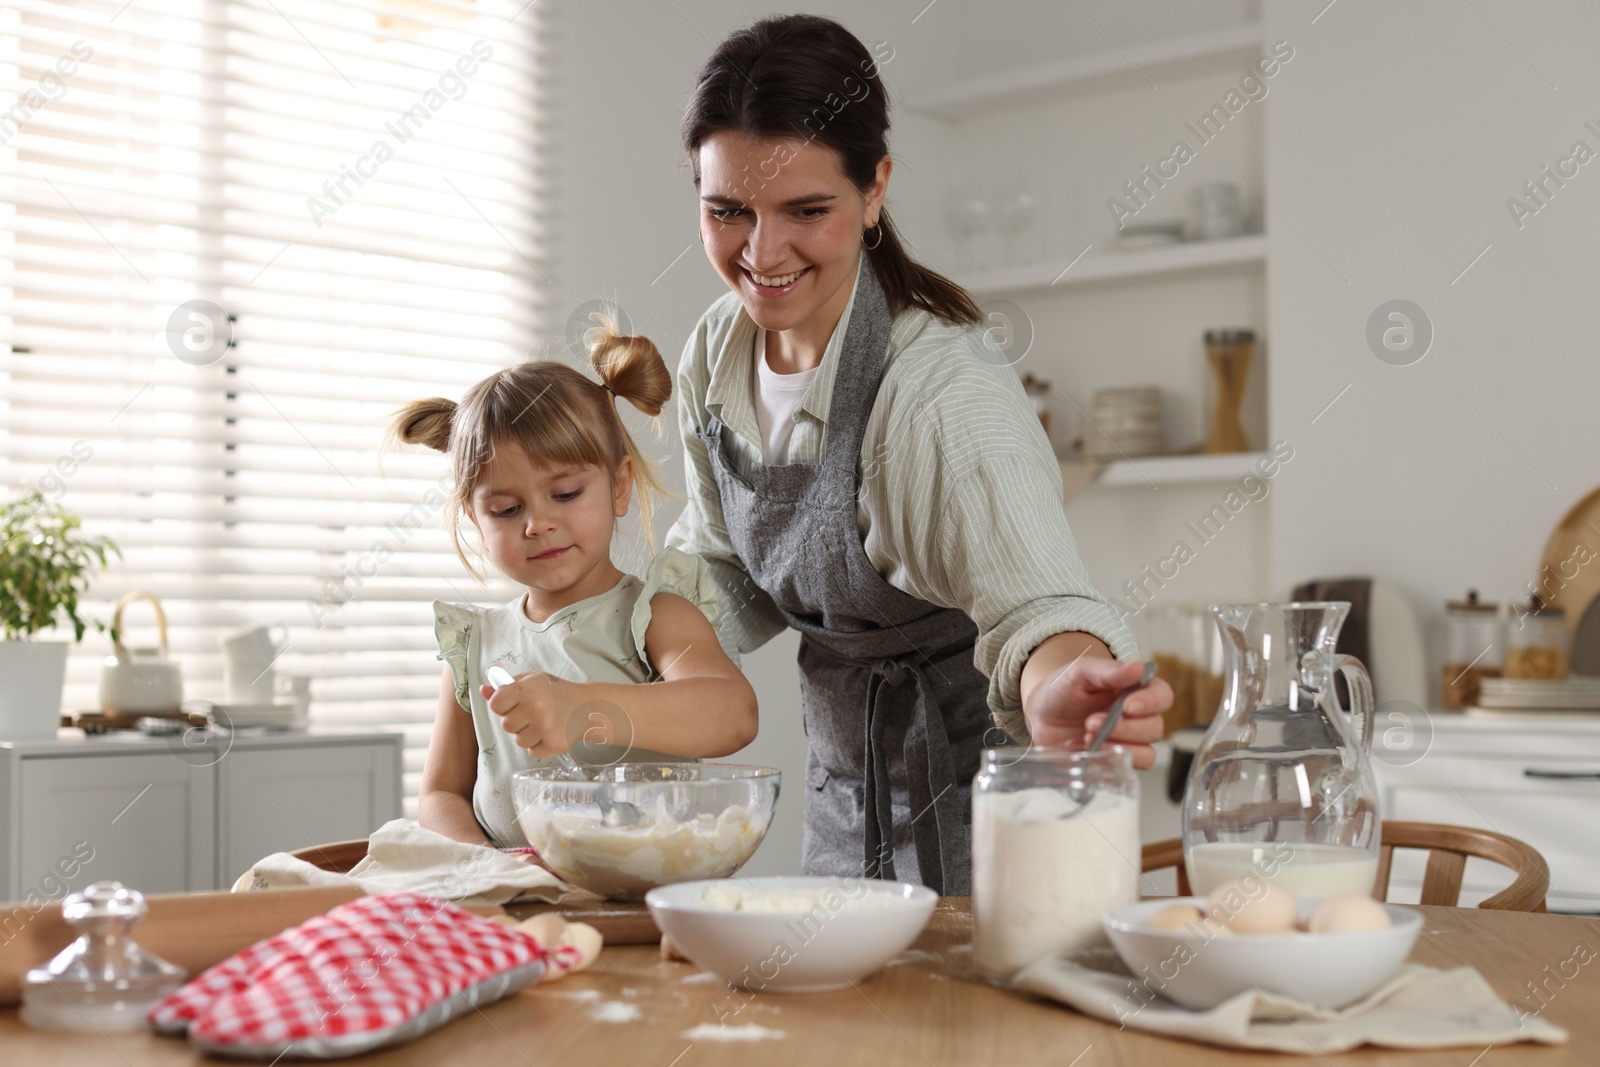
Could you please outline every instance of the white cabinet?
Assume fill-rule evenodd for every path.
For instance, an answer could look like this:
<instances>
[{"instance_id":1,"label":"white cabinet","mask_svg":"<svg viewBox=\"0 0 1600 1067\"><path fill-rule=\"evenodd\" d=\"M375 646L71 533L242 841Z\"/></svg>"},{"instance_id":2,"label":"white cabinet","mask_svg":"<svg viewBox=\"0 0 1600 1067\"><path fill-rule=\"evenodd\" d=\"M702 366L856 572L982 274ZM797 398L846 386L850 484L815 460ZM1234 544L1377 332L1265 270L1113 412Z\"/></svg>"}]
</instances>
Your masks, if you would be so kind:
<instances>
[{"instance_id":1,"label":"white cabinet","mask_svg":"<svg viewBox=\"0 0 1600 1067\"><path fill-rule=\"evenodd\" d=\"M1547 905L1553 911L1600 913L1600 824L1592 816L1600 802L1600 722L1578 718L1522 717L1515 719L1481 719L1437 711L1428 722L1431 739L1414 735L1386 739L1381 730L1375 744L1375 764L1385 819L1439 822L1493 830L1527 842L1542 854L1550 866L1552 886ZM1484 861L1469 861L1463 881L1462 904L1473 905L1510 882L1504 867ZM1397 853L1392 873L1390 900L1414 900L1421 884L1423 861L1421 855Z\"/></svg>"},{"instance_id":2,"label":"white cabinet","mask_svg":"<svg viewBox=\"0 0 1600 1067\"><path fill-rule=\"evenodd\" d=\"M213 770L187 765L164 752L117 754L91 759L20 759L20 803L11 822L17 836L16 861L5 897L18 900L53 872L59 874L61 860L76 855L82 862L83 885L103 877L118 879L145 892L177 892L211 885L214 877L215 851L212 812L215 789Z\"/></svg>"},{"instance_id":3,"label":"white cabinet","mask_svg":"<svg viewBox=\"0 0 1600 1067\"><path fill-rule=\"evenodd\" d=\"M230 753L218 789L218 819L229 830L218 848L223 888L228 886L257 860L274 852L368 836L377 827L399 815L399 777L396 756L387 745L345 744L294 750L260 748Z\"/></svg>"},{"instance_id":4,"label":"white cabinet","mask_svg":"<svg viewBox=\"0 0 1600 1067\"><path fill-rule=\"evenodd\" d=\"M256 860L270 853L367 835L401 813L401 734L309 733L234 736L224 747L197 752L177 742L134 735L87 736L64 730L55 741L0 742L0 900L25 900L30 892L52 901L95 880L117 879L148 893L225 889Z\"/></svg>"}]
</instances>

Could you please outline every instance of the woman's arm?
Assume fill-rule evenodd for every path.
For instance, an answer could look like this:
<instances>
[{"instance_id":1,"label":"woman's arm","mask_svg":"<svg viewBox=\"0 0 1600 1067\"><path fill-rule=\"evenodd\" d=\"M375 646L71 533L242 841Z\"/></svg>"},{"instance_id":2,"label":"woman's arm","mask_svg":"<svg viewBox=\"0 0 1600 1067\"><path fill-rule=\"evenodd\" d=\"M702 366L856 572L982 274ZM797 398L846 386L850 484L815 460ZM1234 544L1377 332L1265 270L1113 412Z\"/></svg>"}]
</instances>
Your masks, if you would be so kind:
<instances>
[{"instance_id":1,"label":"woman's arm","mask_svg":"<svg viewBox=\"0 0 1600 1067\"><path fill-rule=\"evenodd\" d=\"M652 616L645 637L646 651L663 679L645 684L569 682L538 671L517 676L515 683L493 691L485 687L490 709L502 716L502 727L535 758L550 758L568 750L578 740L662 751L689 757L720 757L736 752L754 740L759 725L755 691L722 650L707 617L690 601L673 593L658 593L651 601Z\"/></svg>"},{"instance_id":2,"label":"woman's arm","mask_svg":"<svg viewBox=\"0 0 1600 1067\"><path fill-rule=\"evenodd\" d=\"M1076 742L1094 728L1115 694L1138 677L1137 649L1113 606L1092 586L1063 513L1059 468L1014 371L989 346L981 330L926 329L890 364L863 446L863 505L870 523L865 547L875 566L896 586L931 603L962 609L978 626L976 665L990 678L989 705L997 723L1017 740L1054 744ZM1170 704L1170 686L1154 682L1146 694L1130 701L1116 739L1134 746L1133 759L1142 766L1153 760L1151 727L1138 721L1153 704Z\"/></svg>"},{"instance_id":3,"label":"woman's arm","mask_svg":"<svg viewBox=\"0 0 1600 1067\"><path fill-rule=\"evenodd\" d=\"M437 714L427 751L419 794L419 822L421 826L462 842L486 845L492 844L477 821L471 804L476 775L478 747L470 714L460 707L457 701L452 670L447 664L442 675Z\"/></svg>"}]
</instances>

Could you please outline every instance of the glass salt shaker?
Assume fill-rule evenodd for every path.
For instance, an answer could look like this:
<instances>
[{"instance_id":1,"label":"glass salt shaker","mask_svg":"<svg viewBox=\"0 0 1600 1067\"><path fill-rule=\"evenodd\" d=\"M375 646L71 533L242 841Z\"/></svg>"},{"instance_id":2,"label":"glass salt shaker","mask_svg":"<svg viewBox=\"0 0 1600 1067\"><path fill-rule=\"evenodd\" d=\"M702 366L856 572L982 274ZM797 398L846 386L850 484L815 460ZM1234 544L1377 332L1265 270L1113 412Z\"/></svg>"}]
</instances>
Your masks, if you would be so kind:
<instances>
[{"instance_id":1,"label":"glass salt shaker","mask_svg":"<svg viewBox=\"0 0 1600 1067\"><path fill-rule=\"evenodd\" d=\"M1507 624L1507 643L1504 672L1506 678L1537 680L1563 680L1569 675L1568 632L1563 608L1545 605L1536 593L1531 597L1526 606L1512 605L1512 617Z\"/></svg>"},{"instance_id":2,"label":"glass salt shaker","mask_svg":"<svg viewBox=\"0 0 1600 1067\"><path fill-rule=\"evenodd\" d=\"M47 963L28 971L23 982L20 1019L35 1029L64 1030L125 1031L144 1028L147 1011L185 982L186 971L140 948L129 936L129 929L148 914L144 895L115 881L101 881L65 898L62 905L62 918L79 932L76 940Z\"/></svg>"},{"instance_id":3,"label":"glass salt shaker","mask_svg":"<svg viewBox=\"0 0 1600 1067\"><path fill-rule=\"evenodd\" d=\"M986 980L1004 987L1018 971L1046 956L1068 955L1107 945L1100 919L1108 909L1137 901L1140 872L1139 783L1126 750L1114 746L1092 753L1062 747L986 748L972 789L972 899L975 963Z\"/></svg>"},{"instance_id":4,"label":"glass salt shaker","mask_svg":"<svg viewBox=\"0 0 1600 1067\"><path fill-rule=\"evenodd\" d=\"M1478 703L1483 678L1501 676L1502 656L1498 604L1480 601L1476 590L1469 590L1465 600L1447 602L1446 607L1446 648L1441 675L1440 702L1445 709L1461 709Z\"/></svg>"}]
</instances>

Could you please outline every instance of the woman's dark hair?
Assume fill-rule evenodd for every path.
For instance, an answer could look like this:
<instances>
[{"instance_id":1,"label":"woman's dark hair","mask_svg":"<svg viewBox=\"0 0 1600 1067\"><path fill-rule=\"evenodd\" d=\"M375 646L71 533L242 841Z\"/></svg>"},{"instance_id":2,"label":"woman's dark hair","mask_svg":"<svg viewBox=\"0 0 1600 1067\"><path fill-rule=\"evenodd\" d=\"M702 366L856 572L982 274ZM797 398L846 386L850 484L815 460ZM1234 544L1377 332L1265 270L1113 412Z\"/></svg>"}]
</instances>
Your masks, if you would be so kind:
<instances>
[{"instance_id":1,"label":"woman's dark hair","mask_svg":"<svg viewBox=\"0 0 1600 1067\"><path fill-rule=\"evenodd\" d=\"M838 152L846 177L863 193L873 182L878 163L888 154L889 100L878 74L878 61L855 36L834 20L807 14L766 18L727 36L703 65L683 121L683 144L689 156L697 187L700 181L698 150L709 137L729 130L760 138L794 138L819 142ZM910 258L884 207L878 219L879 242L868 251L893 314L912 306L920 307L955 325L981 323L982 314L968 293L957 284Z\"/></svg>"}]
</instances>

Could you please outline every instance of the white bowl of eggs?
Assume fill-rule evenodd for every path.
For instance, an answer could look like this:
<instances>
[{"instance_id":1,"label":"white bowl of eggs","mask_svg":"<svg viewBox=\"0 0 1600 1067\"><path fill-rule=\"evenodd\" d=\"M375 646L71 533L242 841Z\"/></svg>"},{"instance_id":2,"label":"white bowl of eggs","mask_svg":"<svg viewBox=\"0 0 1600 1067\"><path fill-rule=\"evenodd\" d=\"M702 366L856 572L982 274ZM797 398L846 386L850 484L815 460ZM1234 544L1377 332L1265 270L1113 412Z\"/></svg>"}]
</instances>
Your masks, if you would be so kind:
<instances>
[{"instance_id":1,"label":"white bowl of eggs","mask_svg":"<svg viewBox=\"0 0 1600 1067\"><path fill-rule=\"evenodd\" d=\"M1111 909L1102 920L1110 941L1138 984L1190 1010L1207 1010L1249 990L1282 994L1328 1010L1343 1007L1374 991L1397 972L1409 954L1422 925L1422 913L1349 893L1321 899L1295 897L1259 879L1248 878L1219 885L1209 896L1147 901Z\"/></svg>"}]
</instances>

